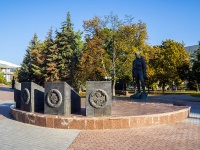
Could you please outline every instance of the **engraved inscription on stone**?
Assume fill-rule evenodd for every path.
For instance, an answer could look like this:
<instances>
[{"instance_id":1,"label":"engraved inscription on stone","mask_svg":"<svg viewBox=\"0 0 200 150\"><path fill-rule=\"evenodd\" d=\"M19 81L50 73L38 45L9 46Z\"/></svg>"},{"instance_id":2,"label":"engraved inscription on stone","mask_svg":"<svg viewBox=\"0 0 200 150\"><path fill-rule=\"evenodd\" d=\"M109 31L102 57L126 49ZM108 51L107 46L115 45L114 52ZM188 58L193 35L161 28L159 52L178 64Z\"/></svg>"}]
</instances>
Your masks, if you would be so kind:
<instances>
[{"instance_id":1,"label":"engraved inscription on stone","mask_svg":"<svg viewBox=\"0 0 200 150\"><path fill-rule=\"evenodd\" d=\"M107 104L108 100L108 96L106 92L104 90L100 89L96 89L94 90L90 93L89 100L90 103L93 107L98 108L104 108Z\"/></svg>"},{"instance_id":2,"label":"engraved inscription on stone","mask_svg":"<svg viewBox=\"0 0 200 150\"><path fill-rule=\"evenodd\" d=\"M23 92L22 90L21 98L23 103L28 104L30 100L30 93L28 89L26 88L24 88Z\"/></svg>"},{"instance_id":3,"label":"engraved inscription on stone","mask_svg":"<svg viewBox=\"0 0 200 150\"><path fill-rule=\"evenodd\" d=\"M47 94L47 104L50 106L56 108L54 107L59 107L62 102L62 96L60 92L56 89L51 89Z\"/></svg>"}]
</instances>

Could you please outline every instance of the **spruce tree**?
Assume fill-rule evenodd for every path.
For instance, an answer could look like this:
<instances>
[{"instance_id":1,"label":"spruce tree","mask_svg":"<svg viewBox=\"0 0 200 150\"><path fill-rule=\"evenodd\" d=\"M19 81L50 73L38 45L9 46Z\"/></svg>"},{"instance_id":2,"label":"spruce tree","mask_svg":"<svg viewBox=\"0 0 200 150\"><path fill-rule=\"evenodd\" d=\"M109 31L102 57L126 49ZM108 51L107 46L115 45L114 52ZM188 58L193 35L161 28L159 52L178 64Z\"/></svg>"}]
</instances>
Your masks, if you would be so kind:
<instances>
[{"instance_id":1,"label":"spruce tree","mask_svg":"<svg viewBox=\"0 0 200 150\"><path fill-rule=\"evenodd\" d=\"M43 57L45 57L44 63L43 66L43 71L44 81L47 82L57 81L61 80L59 78L59 74L58 76L59 71L57 67L58 66L58 62L57 58L58 52L57 46L58 45L54 44L54 41L52 35L52 28L51 28L48 33L45 41L44 42Z\"/></svg>"},{"instance_id":2,"label":"spruce tree","mask_svg":"<svg viewBox=\"0 0 200 150\"><path fill-rule=\"evenodd\" d=\"M47 34L46 38L44 42L39 44L37 49L32 50L30 53L30 55L32 59L32 69L34 77L33 80L36 83L42 85L44 85L44 81L45 82L51 81L50 82L59 80L58 73L59 72L57 66L58 66L57 59L58 51L56 46L54 43L52 35L52 27Z\"/></svg>"},{"instance_id":3,"label":"spruce tree","mask_svg":"<svg viewBox=\"0 0 200 150\"><path fill-rule=\"evenodd\" d=\"M32 50L37 49L38 49L38 42L39 44L37 34L35 33L33 38L30 42L28 48L27 47L26 51L23 61L21 65L21 67L18 73L19 82L29 82L34 81L34 75L32 67L33 62L32 58L33 59L30 54Z\"/></svg>"},{"instance_id":4,"label":"spruce tree","mask_svg":"<svg viewBox=\"0 0 200 150\"><path fill-rule=\"evenodd\" d=\"M79 32L74 32L73 25L71 22L71 17L69 12L68 11L66 20L62 23L61 30L61 32L56 32L56 36L55 43L58 49L58 54L57 56L59 73L59 77L61 81L65 81L71 85L71 86L75 86L77 80L76 79L77 68L79 61L79 60L81 53L81 44L82 46L81 37L81 33Z\"/></svg>"}]
</instances>

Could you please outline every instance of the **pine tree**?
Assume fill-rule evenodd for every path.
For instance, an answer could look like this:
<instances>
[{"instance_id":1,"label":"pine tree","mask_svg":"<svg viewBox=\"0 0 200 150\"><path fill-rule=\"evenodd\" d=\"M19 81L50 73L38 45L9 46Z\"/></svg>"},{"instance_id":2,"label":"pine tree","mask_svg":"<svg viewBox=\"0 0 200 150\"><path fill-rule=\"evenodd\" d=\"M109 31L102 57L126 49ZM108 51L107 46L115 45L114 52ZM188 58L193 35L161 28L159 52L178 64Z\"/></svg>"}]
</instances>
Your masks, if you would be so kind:
<instances>
[{"instance_id":1,"label":"pine tree","mask_svg":"<svg viewBox=\"0 0 200 150\"><path fill-rule=\"evenodd\" d=\"M56 36L55 43L57 47L58 51L57 59L59 72L59 77L61 81L65 81L71 85L71 86L75 86L77 80L76 79L76 74L78 69L77 69L81 52L81 44L82 46L81 37L81 33L79 32L74 32L73 25L71 22L71 17L69 12L68 11L66 20L62 23L61 30L61 32L56 32Z\"/></svg>"}]
</instances>

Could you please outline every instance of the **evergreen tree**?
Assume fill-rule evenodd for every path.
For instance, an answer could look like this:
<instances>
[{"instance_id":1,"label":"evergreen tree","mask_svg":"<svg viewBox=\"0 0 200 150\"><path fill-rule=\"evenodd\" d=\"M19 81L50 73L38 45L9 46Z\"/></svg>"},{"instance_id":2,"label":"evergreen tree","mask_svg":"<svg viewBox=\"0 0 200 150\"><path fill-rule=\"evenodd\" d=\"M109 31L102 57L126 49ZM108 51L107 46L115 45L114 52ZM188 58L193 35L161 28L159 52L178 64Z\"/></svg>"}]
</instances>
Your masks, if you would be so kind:
<instances>
[{"instance_id":1,"label":"evergreen tree","mask_svg":"<svg viewBox=\"0 0 200 150\"><path fill-rule=\"evenodd\" d=\"M52 35L52 27L47 34L46 39L44 42L40 43L38 43L37 47L36 47L29 52L31 60L31 70L33 74L32 77L32 81L38 84L43 85L44 85L44 82L53 81L57 81L59 80L58 73L59 72L57 67L58 65L58 58L57 60L58 51L55 44L54 43Z\"/></svg>"},{"instance_id":2,"label":"evergreen tree","mask_svg":"<svg viewBox=\"0 0 200 150\"><path fill-rule=\"evenodd\" d=\"M38 49L35 49L30 52L31 57L33 58L32 61L32 69L34 76L34 82L40 84L40 85L44 85L44 81L45 82L51 81L49 82L55 81L59 81L58 73L59 71L57 67L58 65L58 58L57 60L58 51L56 46L54 43L52 35L52 27L47 34L46 39L45 41L38 46Z\"/></svg>"},{"instance_id":3,"label":"evergreen tree","mask_svg":"<svg viewBox=\"0 0 200 150\"><path fill-rule=\"evenodd\" d=\"M77 69L81 52L81 50L80 49L82 44L81 39L81 33L79 32L74 32L73 25L71 22L71 17L69 12L68 11L66 20L62 23L61 30L61 32L56 32L56 36L55 43L58 50L57 60L58 64L57 66L59 71L59 77L61 81L65 81L69 83L72 86L74 86L76 81L76 77Z\"/></svg>"},{"instance_id":4,"label":"evergreen tree","mask_svg":"<svg viewBox=\"0 0 200 150\"><path fill-rule=\"evenodd\" d=\"M50 29L48 33L45 41L44 41L43 58L44 56L43 72L44 80L47 82L57 81L61 80L59 78L59 71L57 67L58 65L57 57L58 53L58 50L56 44L54 44L54 41L52 35L52 29Z\"/></svg>"},{"instance_id":5,"label":"evergreen tree","mask_svg":"<svg viewBox=\"0 0 200 150\"><path fill-rule=\"evenodd\" d=\"M40 85L43 85L43 64L44 58L42 54L43 48L43 43L38 43L37 47L30 51L31 63L32 79L32 81Z\"/></svg>"},{"instance_id":6,"label":"evergreen tree","mask_svg":"<svg viewBox=\"0 0 200 150\"><path fill-rule=\"evenodd\" d=\"M33 57L31 57L30 52L33 50L38 49L38 42L39 44L37 34L35 33L33 38L30 42L28 47L26 51L26 53L24 57L23 61L21 65L21 67L18 73L19 82L29 82L33 81L34 77L32 66L33 60L32 61Z\"/></svg>"}]
</instances>

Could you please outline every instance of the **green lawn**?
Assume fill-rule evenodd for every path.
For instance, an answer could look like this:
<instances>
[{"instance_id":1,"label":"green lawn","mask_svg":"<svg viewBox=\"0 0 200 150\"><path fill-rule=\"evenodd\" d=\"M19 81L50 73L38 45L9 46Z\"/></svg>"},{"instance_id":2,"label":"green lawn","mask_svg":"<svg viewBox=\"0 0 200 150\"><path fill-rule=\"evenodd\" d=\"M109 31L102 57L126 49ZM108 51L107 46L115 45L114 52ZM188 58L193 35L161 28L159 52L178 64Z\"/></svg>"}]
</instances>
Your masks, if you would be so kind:
<instances>
[{"instance_id":1,"label":"green lawn","mask_svg":"<svg viewBox=\"0 0 200 150\"><path fill-rule=\"evenodd\" d=\"M164 93L161 91L150 91L150 94L164 94L162 95L169 94L184 94L197 95L197 96L200 95L200 92L197 92L193 90L188 90L184 91L179 90L175 91L165 91Z\"/></svg>"}]
</instances>

